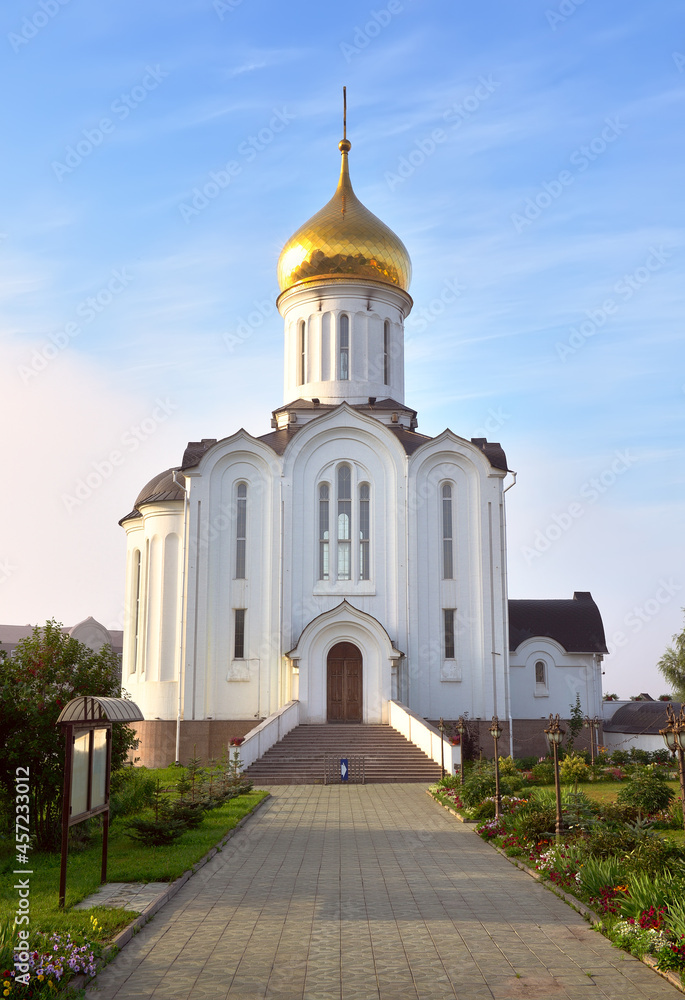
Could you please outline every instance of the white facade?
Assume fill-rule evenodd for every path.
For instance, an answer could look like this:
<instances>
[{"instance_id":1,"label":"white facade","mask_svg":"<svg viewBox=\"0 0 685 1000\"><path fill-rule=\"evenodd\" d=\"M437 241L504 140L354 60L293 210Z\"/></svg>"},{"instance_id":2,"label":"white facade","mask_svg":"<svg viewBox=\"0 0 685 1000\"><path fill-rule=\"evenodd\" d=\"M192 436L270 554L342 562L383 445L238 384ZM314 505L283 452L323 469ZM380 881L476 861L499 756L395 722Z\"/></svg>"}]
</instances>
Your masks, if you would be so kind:
<instances>
[{"instance_id":1,"label":"white facade","mask_svg":"<svg viewBox=\"0 0 685 1000\"><path fill-rule=\"evenodd\" d=\"M338 273L304 278L284 288L278 300L285 331L284 371L285 405L273 412L272 432L256 438L242 430L223 440L190 443L181 467L156 477L140 495L133 512L121 521L129 538L123 683L149 720L263 719L293 699L300 699L300 721L323 722L330 718L329 654L340 643L352 643L361 658L361 722L387 722L389 701L395 698L425 718L536 718L558 711L565 715L571 692L580 691L584 712L597 715L601 707L601 680L597 653L569 654L555 639L529 640L509 658L504 482L509 471L501 448L482 439L466 440L447 430L433 439L418 433L415 412L404 405L404 321L413 304L402 283ZM406 276L411 269L395 236L389 250ZM364 244L358 256L366 270L378 264ZM535 682L536 661L546 663L545 690ZM341 144L346 198L346 151ZM368 214L376 237L381 222Z\"/></svg>"}]
</instances>

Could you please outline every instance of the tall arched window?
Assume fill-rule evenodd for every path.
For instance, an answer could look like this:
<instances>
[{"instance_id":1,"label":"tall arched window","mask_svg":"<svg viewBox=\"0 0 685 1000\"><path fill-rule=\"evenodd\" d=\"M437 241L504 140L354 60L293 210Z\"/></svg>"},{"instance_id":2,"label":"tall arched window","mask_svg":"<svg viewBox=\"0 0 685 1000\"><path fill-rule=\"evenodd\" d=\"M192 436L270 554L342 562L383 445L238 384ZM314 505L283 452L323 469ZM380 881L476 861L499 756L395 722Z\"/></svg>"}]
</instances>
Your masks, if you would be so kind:
<instances>
[{"instance_id":1,"label":"tall arched window","mask_svg":"<svg viewBox=\"0 0 685 1000\"><path fill-rule=\"evenodd\" d=\"M319 580L328 580L330 575L329 566L329 555L330 535L329 526L330 522L329 505L329 495L330 493L328 484L321 484L319 488Z\"/></svg>"},{"instance_id":2,"label":"tall arched window","mask_svg":"<svg viewBox=\"0 0 685 1000\"><path fill-rule=\"evenodd\" d=\"M349 317L343 313L339 319L339 380L348 380L350 376L349 373Z\"/></svg>"},{"instance_id":3,"label":"tall arched window","mask_svg":"<svg viewBox=\"0 0 685 1000\"><path fill-rule=\"evenodd\" d=\"M298 373L297 385L303 385L306 381L306 352L305 329L305 324L304 320L300 320L298 324L297 355Z\"/></svg>"},{"instance_id":4,"label":"tall arched window","mask_svg":"<svg viewBox=\"0 0 685 1000\"><path fill-rule=\"evenodd\" d=\"M444 647L443 651L445 659L455 659L455 609L443 609L444 641Z\"/></svg>"},{"instance_id":5,"label":"tall arched window","mask_svg":"<svg viewBox=\"0 0 685 1000\"><path fill-rule=\"evenodd\" d=\"M351 517L352 513L351 484L351 468L347 465L341 465L338 470L337 479L337 580L351 580Z\"/></svg>"},{"instance_id":6,"label":"tall arched window","mask_svg":"<svg viewBox=\"0 0 685 1000\"><path fill-rule=\"evenodd\" d=\"M546 688L546 664L541 659L535 662L535 680L537 688Z\"/></svg>"},{"instance_id":7,"label":"tall arched window","mask_svg":"<svg viewBox=\"0 0 685 1000\"><path fill-rule=\"evenodd\" d=\"M390 324L389 320L385 320L384 325L383 356L384 384L389 386L390 382Z\"/></svg>"},{"instance_id":8,"label":"tall arched window","mask_svg":"<svg viewBox=\"0 0 685 1000\"><path fill-rule=\"evenodd\" d=\"M132 659L130 673L136 672L137 668L140 633L141 573L141 554L140 550L135 550L134 557L134 567L133 572L135 603L134 610L134 642Z\"/></svg>"},{"instance_id":9,"label":"tall arched window","mask_svg":"<svg viewBox=\"0 0 685 1000\"><path fill-rule=\"evenodd\" d=\"M244 483L239 483L237 487L236 516L236 546L235 579L244 579L246 575L246 525L247 503L247 485Z\"/></svg>"},{"instance_id":10,"label":"tall arched window","mask_svg":"<svg viewBox=\"0 0 685 1000\"><path fill-rule=\"evenodd\" d=\"M443 579L453 579L453 527L452 504L452 488L448 483L442 486L442 528L443 550Z\"/></svg>"},{"instance_id":11,"label":"tall arched window","mask_svg":"<svg viewBox=\"0 0 685 1000\"><path fill-rule=\"evenodd\" d=\"M359 486L359 536L360 540L359 559L359 576L360 580L369 580L370 576L370 489L369 485L364 483Z\"/></svg>"}]
</instances>

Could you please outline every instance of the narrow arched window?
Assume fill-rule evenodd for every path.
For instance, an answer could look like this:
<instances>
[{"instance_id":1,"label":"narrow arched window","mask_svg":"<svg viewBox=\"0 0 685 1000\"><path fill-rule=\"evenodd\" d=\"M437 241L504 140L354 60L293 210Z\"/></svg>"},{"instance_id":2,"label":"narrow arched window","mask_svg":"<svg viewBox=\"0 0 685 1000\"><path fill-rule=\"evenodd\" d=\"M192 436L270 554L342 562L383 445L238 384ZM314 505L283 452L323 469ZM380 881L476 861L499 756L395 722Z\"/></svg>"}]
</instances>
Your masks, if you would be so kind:
<instances>
[{"instance_id":1,"label":"narrow arched window","mask_svg":"<svg viewBox=\"0 0 685 1000\"><path fill-rule=\"evenodd\" d=\"M337 576L338 580L351 580L351 516L352 512L351 485L351 468L347 465L341 465L338 470L337 479Z\"/></svg>"},{"instance_id":2,"label":"narrow arched window","mask_svg":"<svg viewBox=\"0 0 685 1000\"><path fill-rule=\"evenodd\" d=\"M546 666L543 660L538 660L535 664L535 678L536 686L542 688L546 687Z\"/></svg>"},{"instance_id":3,"label":"narrow arched window","mask_svg":"<svg viewBox=\"0 0 685 1000\"><path fill-rule=\"evenodd\" d=\"M453 524L452 501L452 488L448 483L442 486L442 529L443 551L443 579L453 579Z\"/></svg>"},{"instance_id":4,"label":"narrow arched window","mask_svg":"<svg viewBox=\"0 0 685 1000\"><path fill-rule=\"evenodd\" d=\"M329 496L330 493L328 484L321 484L319 488L319 580L329 580L329 560L330 530L329 532L330 518L329 507L330 503Z\"/></svg>"},{"instance_id":5,"label":"narrow arched window","mask_svg":"<svg viewBox=\"0 0 685 1000\"><path fill-rule=\"evenodd\" d=\"M455 609L443 609L444 639L444 659L455 659Z\"/></svg>"},{"instance_id":6,"label":"narrow arched window","mask_svg":"<svg viewBox=\"0 0 685 1000\"><path fill-rule=\"evenodd\" d=\"M241 659L245 658L245 631L246 609L234 609L234 659Z\"/></svg>"},{"instance_id":7,"label":"narrow arched window","mask_svg":"<svg viewBox=\"0 0 685 1000\"><path fill-rule=\"evenodd\" d=\"M134 554L134 593L135 597L134 616L134 644L131 668L132 673L137 670L140 630L141 581L141 554L140 550L136 550Z\"/></svg>"},{"instance_id":8,"label":"narrow arched window","mask_svg":"<svg viewBox=\"0 0 685 1000\"><path fill-rule=\"evenodd\" d=\"M339 380L349 380L349 316L342 314L339 320Z\"/></svg>"},{"instance_id":9,"label":"narrow arched window","mask_svg":"<svg viewBox=\"0 0 685 1000\"><path fill-rule=\"evenodd\" d=\"M359 559L359 576L360 580L370 580L370 488L368 484L361 484L359 488L359 536L360 540Z\"/></svg>"},{"instance_id":10,"label":"narrow arched window","mask_svg":"<svg viewBox=\"0 0 685 1000\"><path fill-rule=\"evenodd\" d=\"M306 351L305 328L305 323L302 319L298 324L297 354L298 372L298 385L303 385L306 380Z\"/></svg>"},{"instance_id":11,"label":"narrow arched window","mask_svg":"<svg viewBox=\"0 0 685 1000\"><path fill-rule=\"evenodd\" d=\"M389 320L385 320L384 325L383 356L384 384L389 386L390 382L390 324Z\"/></svg>"},{"instance_id":12,"label":"narrow arched window","mask_svg":"<svg viewBox=\"0 0 685 1000\"><path fill-rule=\"evenodd\" d=\"M236 546L235 579L244 579L246 575L246 531L247 509L247 485L244 483L239 483L237 487L236 514Z\"/></svg>"}]
</instances>

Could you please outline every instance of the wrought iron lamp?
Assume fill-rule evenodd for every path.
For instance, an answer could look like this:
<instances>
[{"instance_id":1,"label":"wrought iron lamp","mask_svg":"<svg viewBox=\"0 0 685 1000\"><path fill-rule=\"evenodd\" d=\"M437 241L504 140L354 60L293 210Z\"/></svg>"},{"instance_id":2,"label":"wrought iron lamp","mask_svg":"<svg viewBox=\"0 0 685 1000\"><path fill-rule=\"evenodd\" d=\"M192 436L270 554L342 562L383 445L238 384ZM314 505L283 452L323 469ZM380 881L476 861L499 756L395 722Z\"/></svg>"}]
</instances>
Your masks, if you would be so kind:
<instances>
[{"instance_id":1,"label":"wrought iron lamp","mask_svg":"<svg viewBox=\"0 0 685 1000\"><path fill-rule=\"evenodd\" d=\"M500 784L499 765L498 742L502 734L502 730L497 715L493 716L489 731L494 741L495 750L494 761L495 765L496 797L495 805L496 807L495 816L498 820L501 815L501 799Z\"/></svg>"},{"instance_id":2,"label":"wrought iron lamp","mask_svg":"<svg viewBox=\"0 0 685 1000\"><path fill-rule=\"evenodd\" d=\"M562 825L562 810L559 771L559 759L558 754L559 746L562 742L565 731L560 724L559 713L554 716L550 714L548 727L544 731L546 736L554 757L555 786L556 802L556 837L558 841L561 837Z\"/></svg>"}]
</instances>

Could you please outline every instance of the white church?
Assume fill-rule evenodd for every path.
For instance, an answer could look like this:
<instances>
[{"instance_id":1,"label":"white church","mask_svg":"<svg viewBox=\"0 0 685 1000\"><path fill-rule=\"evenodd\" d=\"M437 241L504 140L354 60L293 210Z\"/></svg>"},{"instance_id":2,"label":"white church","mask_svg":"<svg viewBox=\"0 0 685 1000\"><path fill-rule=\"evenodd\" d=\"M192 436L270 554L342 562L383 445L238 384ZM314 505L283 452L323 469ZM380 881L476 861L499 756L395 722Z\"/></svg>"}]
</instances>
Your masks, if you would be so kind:
<instances>
[{"instance_id":1,"label":"white church","mask_svg":"<svg viewBox=\"0 0 685 1000\"><path fill-rule=\"evenodd\" d=\"M226 743L296 703L299 723L388 723L393 703L426 720L472 718L486 728L494 713L504 725L506 746L519 754L544 752L543 720L553 712L567 718L578 693L584 714L601 717L601 661L606 649L600 613L589 592L577 592L568 600L509 600L507 590L505 492L514 481L501 445L482 438L466 439L448 428L434 438L418 432L417 412L404 402L404 323L412 308L410 258L402 241L355 197L348 171L349 140L341 140L341 173L333 198L289 238L279 258L277 304L284 321L284 404L273 411L270 431L256 438L241 428L224 437L189 443L179 467L162 472L145 486L121 523L127 534L126 621L123 644L123 685L146 716L139 726L141 763L165 765L193 749L215 757Z\"/></svg>"}]
</instances>

